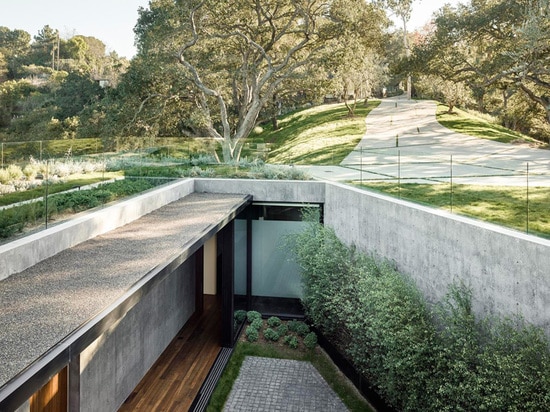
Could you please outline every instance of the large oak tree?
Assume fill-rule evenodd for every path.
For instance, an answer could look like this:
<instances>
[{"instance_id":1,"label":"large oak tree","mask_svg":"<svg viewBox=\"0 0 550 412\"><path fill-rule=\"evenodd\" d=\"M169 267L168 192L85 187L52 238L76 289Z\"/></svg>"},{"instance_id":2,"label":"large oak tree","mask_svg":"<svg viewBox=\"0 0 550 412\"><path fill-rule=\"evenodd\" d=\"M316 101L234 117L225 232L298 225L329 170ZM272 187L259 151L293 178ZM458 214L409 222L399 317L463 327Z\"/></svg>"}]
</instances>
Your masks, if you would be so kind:
<instances>
[{"instance_id":1,"label":"large oak tree","mask_svg":"<svg viewBox=\"0 0 550 412\"><path fill-rule=\"evenodd\" d=\"M367 20L372 27L380 27L384 22L376 7L361 0L238 0L231 2L221 2L213 0L185 1L152 0L148 10L142 9L136 30L139 51L138 58L148 61L162 73L180 81L175 91L165 90L157 96L167 101L175 96L193 101L196 108L195 117L207 134L222 143L224 161L238 160L245 140L256 125L260 112L286 84L296 84L321 70L328 72L326 63L337 47L349 47L351 42L361 40L358 36L350 37L347 45L344 37L351 32L347 28L359 22L340 19L344 10L358 10L363 12L350 14ZM152 89L144 101L155 95Z\"/></svg>"}]
</instances>

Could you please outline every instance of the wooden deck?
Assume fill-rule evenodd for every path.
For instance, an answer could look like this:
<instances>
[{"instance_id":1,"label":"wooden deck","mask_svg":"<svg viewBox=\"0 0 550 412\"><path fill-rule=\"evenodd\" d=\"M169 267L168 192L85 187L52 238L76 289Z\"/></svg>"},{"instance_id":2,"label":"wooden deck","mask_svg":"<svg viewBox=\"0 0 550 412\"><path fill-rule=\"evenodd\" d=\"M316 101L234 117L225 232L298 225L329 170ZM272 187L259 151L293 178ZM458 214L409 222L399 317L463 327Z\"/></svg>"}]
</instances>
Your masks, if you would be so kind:
<instances>
[{"instance_id":1,"label":"wooden deck","mask_svg":"<svg viewBox=\"0 0 550 412\"><path fill-rule=\"evenodd\" d=\"M215 360L220 350L221 332L221 302L214 296L204 295L204 312L200 316L195 315L189 320L121 407L118 411L187 411L192 403Z\"/></svg>"}]
</instances>

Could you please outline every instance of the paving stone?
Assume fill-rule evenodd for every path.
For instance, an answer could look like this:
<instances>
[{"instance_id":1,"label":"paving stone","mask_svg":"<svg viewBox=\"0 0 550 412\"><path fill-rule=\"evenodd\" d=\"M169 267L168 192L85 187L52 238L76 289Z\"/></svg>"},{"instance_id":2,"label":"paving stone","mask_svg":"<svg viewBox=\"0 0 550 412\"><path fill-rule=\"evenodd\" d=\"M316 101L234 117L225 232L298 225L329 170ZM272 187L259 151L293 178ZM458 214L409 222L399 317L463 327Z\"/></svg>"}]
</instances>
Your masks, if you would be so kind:
<instances>
[{"instance_id":1,"label":"paving stone","mask_svg":"<svg viewBox=\"0 0 550 412\"><path fill-rule=\"evenodd\" d=\"M331 412L348 411L346 407L311 363L302 361L277 359L258 357L245 357L238 377L234 384L224 408L224 412L273 412L277 411L302 412L316 411Z\"/></svg>"}]
</instances>

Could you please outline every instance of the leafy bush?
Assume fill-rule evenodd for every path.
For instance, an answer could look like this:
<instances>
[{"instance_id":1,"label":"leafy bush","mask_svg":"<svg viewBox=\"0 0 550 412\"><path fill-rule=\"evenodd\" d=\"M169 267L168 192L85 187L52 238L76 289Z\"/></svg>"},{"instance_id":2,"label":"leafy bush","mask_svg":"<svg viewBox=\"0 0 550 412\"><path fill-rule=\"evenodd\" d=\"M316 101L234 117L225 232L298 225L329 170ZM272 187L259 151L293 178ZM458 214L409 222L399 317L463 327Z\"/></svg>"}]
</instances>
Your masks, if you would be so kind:
<instances>
[{"instance_id":1,"label":"leafy bush","mask_svg":"<svg viewBox=\"0 0 550 412\"><path fill-rule=\"evenodd\" d=\"M246 328L245 333L246 337L249 342L254 342L258 340L259 336L259 330L251 325L250 325Z\"/></svg>"},{"instance_id":2,"label":"leafy bush","mask_svg":"<svg viewBox=\"0 0 550 412\"><path fill-rule=\"evenodd\" d=\"M365 256L342 244L333 231L313 222L308 229L291 242L302 270L305 312L311 321L353 363L355 367L392 406L403 411L506 410L550 410L550 349L548 340L541 329L525 324L520 318L508 319L477 319L472 310L471 291L461 285L450 287L446 300L435 306L429 306L413 282L390 265ZM289 322L289 330L298 333L300 321ZM304 341L313 342L307 333ZM285 343L291 340L287 335Z\"/></svg>"},{"instance_id":3,"label":"leafy bush","mask_svg":"<svg viewBox=\"0 0 550 412\"><path fill-rule=\"evenodd\" d=\"M295 333L303 337L307 335L310 331L310 329L308 325L302 321L292 320L288 325L290 331Z\"/></svg>"},{"instance_id":4,"label":"leafy bush","mask_svg":"<svg viewBox=\"0 0 550 412\"><path fill-rule=\"evenodd\" d=\"M262 317L261 313L260 313L256 311L248 311L247 314L247 319L248 323L252 323L253 321L257 319L261 319Z\"/></svg>"},{"instance_id":5,"label":"leafy bush","mask_svg":"<svg viewBox=\"0 0 550 412\"><path fill-rule=\"evenodd\" d=\"M273 316L267 319L267 324L272 328L280 326L282 322L281 319L275 316Z\"/></svg>"},{"instance_id":6,"label":"leafy bush","mask_svg":"<svg viewBox=\"0 0 550 412\"><path fill-rule=\"evenodd\" d=\"M294 349L298 348L299 342L297 337L293 335L289 335L284 338L284 343L290 347L290 348Z\"/></svg>"},{"instance_id":7,"label":"leafy bush","mask_svg":"<svg viewBox=\"0 0 550 412\"><path fill-rule=\"evenodd\" d=\"M267 340L274 341L274 342L278 341L280 337L279 333L275 330L271 328L266 328L264 331L264 336Z\"/></svg>"},{"instance_id":8,"label":"leafy bush","mask_svg":"<svg viewBox=\"0 0 550 412\"><path fill-rule=\"evenodd\" d=\"M263 321L260 317L260 319L255 319L250 323L250 327L251 327L259 331L263 326Z\"/></svg>"},{"instance_id":9,"label":"leafy bush","mask_svg":"<svg viewBox=\"0 0 550 412\"><path fill-rule=\"evenodd\" d=\"M238 310L234 312L234 319L236 322L240 324L240 323L244 322L247 316L247 312L244 310Z\"/></svg>"},{"instance_id":10,"label":"leafy bush","mask_svg":"<svg viewBox=\"0 0 550 412\"><path fill-rule=\"evenodd\" d=\"M311 349L315 348L317 344L317 335L313 332L309 332L304 338L303 342L306 347L306 348Z\"/></svg>"},{"instance_id":11,"label":"leafy bush","mask_svg":"<svg viewBox=\"0 0 550 412\"><path fill-rule=\"evenodd\" d=\"M284 336L288 333L289 329L288 325L285 323L282 324L276 328L276 329L280 336Z\"/></svg>"}]
</instances>

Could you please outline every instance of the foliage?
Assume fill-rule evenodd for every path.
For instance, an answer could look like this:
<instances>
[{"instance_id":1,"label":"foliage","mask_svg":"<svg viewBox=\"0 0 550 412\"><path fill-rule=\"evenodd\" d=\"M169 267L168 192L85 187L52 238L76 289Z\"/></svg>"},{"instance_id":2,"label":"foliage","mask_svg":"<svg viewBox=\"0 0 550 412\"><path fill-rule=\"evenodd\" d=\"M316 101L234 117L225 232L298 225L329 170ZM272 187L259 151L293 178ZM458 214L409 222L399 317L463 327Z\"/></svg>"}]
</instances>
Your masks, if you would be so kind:
<instances>
[{"instance_id":1,"label":"foliage","mask_svg":"<svg viewBox=\"0 0 550 412\"><path fill-rule=\"evenodd\" d=\"M250 322L250 327L255 329L259 331L263 326L263 321L260 317L259 319L255 319Z\"/></svg>"},{"instance_id":2,"label":"foliage","mask_svg":"<svg viewBox=\"0 0 550 412\"><path fill-rule=\"evenodd\" d=\"M511 0L498 2L484 1L461 4L455 8L444 6L437 14L434 28L415 44L413 58L408 63L419 76L436 76L446 86L452 85L457 90L467 88L479 111L490 111L499 116L505 125L536 135L540 138L550 138L550 128L533 128L533 119L538 118L550 125L550 107L548 98L550 74L549 66L550 52L547 46L550 30L550 4L549 0ZM524 106L527 101L531 101L528 112L519 114L517 105Z\"/></svg>"},{"instance_id":3,"label":"foliage","mask_svg":"<svg viewBox=\"0 0 550 412\"><path fill-rule=\"evenodd\" d=\"M252 310L247 312L247 319L248 323L252 323L254 321L262 318L261 313L260 313L257 311L252 311Z\"/></svg>"},{"instance_id":4,"label":"foliage","mask_svg":"<svg viewBox=\"0 0 550 412\"><path fill-rule=\"evenodd\" d=\"M284 337L284 343L293 349L297 349L299 344L298 338L294 335L288 335Z\"/></svg>"},{"instance_id":5,"label":"foliage","mask_svg":"<svg viewBox=\"0 0 550 412\"><path fill-rule=\"evenodd\" d=\"M245 310L236 310L234 314L234 320L239 324L243 322L244 322L247 317L247 314Z\"/></svg>"},{"instance_id":6,"label":"foliage","mask_svg":"<svg viewBox=\"0 0 550 412\"><path fill-rule=\"evenodd\" d=\"M317 344L317 335L313 332L311 332L304 336L303 342L306 348L311 349L315 348Z\"/></svg>"},{"instance_id":7,"label":"foliage","mask_svg":"<svg viewBox=\"0 0 550 412\"><path fill-rule=\"evenodd\" d=\"M293 332L300 336L305 336L310 332L310 328L309 327L306 323L302 321L292 320L292 321L288 323L288 325L289 331Z\"/></svg>"},{"instance_id":8,"label":"foliage","mask_svg":"<svg viewBox=\"0 0 550 412\"><path fill-rule=\"evenodd\" d=\"M308 317L351 361L385 399L390 404L399 410L409 411L500 410L526 410L547 410L550 405L550 388L546 385L550 377L550 349L548 340L540 329L527 325L520 319L479 319L473 314L471 291L463 285L452 286L445 301L434 307L429 306L411 280L396 271L388 263L381 263L342 244L331 229L313 222L305 232L297 235L293 247L303 271L304 295L303 301Z\"/></svg>"},{"instance_id":9,"label":"foliage","mask_svg":"<svg viewBox=\"0 0 550 412\"><path fill-rule=\"evenodd\" d=\"M222 143L223 161L238 160L245 140L254 129L263 107L277 105L278 96L308 94L311 76L329 78L330 67L324 67L327 57L361 42L367 50L373 38L381 37L381 29L386 20L378 8L359 0L339 0L327 2L259 1L235 1L229 4L209 0L200 2L151 2L149 10L141 10L136 30L139 50L138 58L159 72L167 73L168 82L156 84L157 91L150 87L150 95L141 97L142 103L157 98L165 102L184 99L193 101L195 105L188 118L193 119L194 129L201 129ZM179 84L172 90L164 86L177 80Z\"/></svg>"},{"instance_id":10,"label":"foliage","mask_svg":"<svg viewBox=\"0 0 550 412\"><path fill-rule=\"evenodd\" d=\"M245 334L249 342L254 342L258 340L259 336L259 330L251 324L251 325L248 326L245 331Z\"/></svg>"},{"instance_id":11,"label":"foliage","mask_svg":"<svg viewBox=\"0 0 550 412\"><path fill-rule=\"evenodd\" d=\"M282 322L281 323L281 319L275 316L272 316L267 319L267 323L270 327L274 328L280 326Z\"/></svg>"},{"instance_id":12,"label":"foliage","mask_svg":"<svg viewBox=\"0 0 550 412\"><path fill-rule=\"evenodd\" d=\"M263 332L264 336L267 340L275 342L279 340L280 336L280 334L275 330L271 328L266 328Z\"/></svg>"},{"instance_id":13,"label":"foliage","mask_svg":"<svg viewBox=\"0 0 550 412\"><path fill-rule=\"evenodd\" d=\"M55 216L69 211L73 212L77 212L89 209L114 200L147 190L155 186L152 182L145 180L133 180L128 179L105 184L88 190L66 192L47 197L47 208L43 200L20 205L8 208L0 211L0 238L7 238L22 231L25 227L34 225L46 218L46 209L48 216L48 220Z\"/></svg>"}]
</instances>

